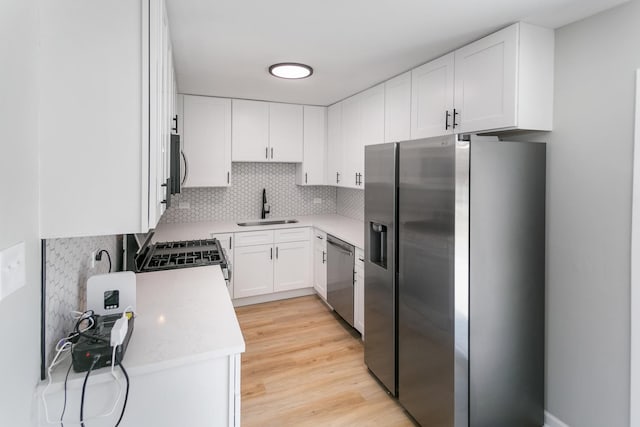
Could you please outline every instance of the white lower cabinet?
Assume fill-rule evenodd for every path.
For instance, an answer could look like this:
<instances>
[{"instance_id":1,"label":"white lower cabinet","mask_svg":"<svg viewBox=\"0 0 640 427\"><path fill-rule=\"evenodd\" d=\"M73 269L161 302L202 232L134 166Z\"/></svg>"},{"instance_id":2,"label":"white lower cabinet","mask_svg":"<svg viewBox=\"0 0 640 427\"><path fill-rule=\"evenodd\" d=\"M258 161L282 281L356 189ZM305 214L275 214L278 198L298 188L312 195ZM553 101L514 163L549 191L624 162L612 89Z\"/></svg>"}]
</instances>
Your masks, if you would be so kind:
<instances>
[{"instance_id":1,"label":"white lower cabinet","mask_svg":"<svg viewBox=\"0 0 640 427\"><path fill-rule=\"evenodd\" d=\"M236 246L234 253L235 266L234 267L235 276L234 283L234 298L239 298L267 294L273 292L273 244L264 244L262 245L240 247Z\"/></svg>"},{"instance_id":2,"label":"white lower cabinet","mask_svg":"<svg viewBox=\"0 0 640 427\"><path fill-rule=\"evenodd\" d=\"M228 291L232 299L234 295L233 287L234 283L234 276L233 267L234 263L233 244L233 233L215 234L211 233L211 238L217 239L220 243L227 257L228 262L231 264L231 277L227 285Z\"/></svg>"},{"instance_id":3,"label":"white lower cabinet","mask_svg":"<svg viewBox=\"0 0 640 427\"><path fill-rule=\"evenodd\" d=\"M274 282L273 291L278 292L285 291L309 287L311 283L310 243L307 239L306 241L279 243L275 245L275 260L273 274Z\"/></svg>"},{"instance_id":4,"label":"white lower cabinet","mask_svg":"<svg viewBox=\"0 0 640 427\"><path fill-rule=\"evenodd\" d=\"M354 292L354 327L361 333L364 339L364 254L362 249L356 248L355 263L354 267L355 269Z\"/></svg>"},{"instance_id":5,"label":"white lower cabinet","mask_svg":"<svg viewBox=\"0 0 640 427\"><path fill-rule=\"evenodd\" d=\"M309 240L309 228L293 228L264 231L235 233L235 242L233 271L234 281L233 298L243 298L311 287L312 279L311 246Z\"/></svg>"},{"instance_id":6,"label":"white lower cabinet","mask_svg":"<svg viewBox=\"0 0 640 427\"><path fill-rule=\"evenodd\" d=\"M314 273L313 285L315 290L323 299L327 300L327 266L326 262L327 258L326 233L316 230L314 233L314 244L313 267L313 275Z\"/></svg>"}]
</instances>

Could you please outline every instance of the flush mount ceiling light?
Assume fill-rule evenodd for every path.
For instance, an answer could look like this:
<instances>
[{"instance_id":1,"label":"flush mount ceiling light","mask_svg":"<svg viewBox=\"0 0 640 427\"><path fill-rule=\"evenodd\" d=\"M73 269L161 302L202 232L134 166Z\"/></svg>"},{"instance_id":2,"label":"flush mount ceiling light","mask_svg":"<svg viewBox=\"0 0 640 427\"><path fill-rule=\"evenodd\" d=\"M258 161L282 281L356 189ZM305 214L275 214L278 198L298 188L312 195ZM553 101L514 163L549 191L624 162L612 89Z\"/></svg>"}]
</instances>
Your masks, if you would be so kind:
<instances>
[{"instance_id":1,"label":"flush mount ceiling light","mask_svg":"<svg viewBox=\"0 0 640 427\"><path fill-rule=\"evenodd\" d=\"M309 77L313 74L313 69L309 66L304 64L296 63L279 63L269 66L269 73L274 76L285 79L301 79Z\"/></svg>"}]
</instances>

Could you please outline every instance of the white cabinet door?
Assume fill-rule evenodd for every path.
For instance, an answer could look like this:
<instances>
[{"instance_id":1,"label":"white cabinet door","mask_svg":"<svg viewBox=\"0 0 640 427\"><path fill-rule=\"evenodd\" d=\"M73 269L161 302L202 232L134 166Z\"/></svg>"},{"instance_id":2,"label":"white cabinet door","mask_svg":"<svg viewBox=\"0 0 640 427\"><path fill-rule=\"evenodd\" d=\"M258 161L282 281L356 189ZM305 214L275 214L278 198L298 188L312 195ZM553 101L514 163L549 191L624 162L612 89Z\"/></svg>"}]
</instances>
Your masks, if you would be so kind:
<instances>
[{"instance_id":1,"label":"white cabinet door","mask_svg":"<svg viewBox=\"0 0 640 427\"><path fill-rule=\"evenodd\" d=\"M471 132L516 126L517 78L518 25L516 24L497 32L457 50L455 54L455 109L461 115L455 119L458 124L456 132Z\"/></svg>"},{"instance_id":2,"label":"white cabinet door","mask_svg":"<svg viewBox=\"0 0 640 427\"><path fill-rule=\"evenodd\" d=\"M324 185L326 181L327 134L327 107L303 106L304 120L304 142L303 163L296 166L296 183L299 185Z\"/></svg>"},{"instance_id":3,"label":"white cabinet door","mask_svg":"<svg viewBox=\"0 0 640 427\"><path fill-rule=\"evenodd\" d=\"M182 132L183 150L186 164L185 173L186 178L184 187L221 187L230 185L231 159L231 99L184 95L183 103L184 115L183 121L184 125Z\"/></svg>"},{"instance_id":4,"label":"white cabinet door","mask_svg":"<svg viewBox=\"0 0 640 427\"><path fill-rule=\"evenodd\" d=\"M275 245L275 260L273 274L273 288L274 292L286 291L296 289L304 288L312 286L312 269L311 260L310 243L307 239L306 241L279 243Z\"/></svg>"},{"instance_id":5,"label":"white cabinet door","mask_svg":"<svg viewBox=\"0 0 640 427\"><path fill-rule=\"evenodd\" d=\"M172 59L168 51L168 28L163 2L154 2L142 8L140 2L77 2L73 0L62 0L55 2L43 2L39 8L39 29L42 36L39 45L39 98L37 126L39 130L40 238L74 237L146 232L156 224L164 208L161 203L165 196L163 162L163 142L168 136L165 102L167 95L166 78Z\"/></svg>"},{"instance_id":6,"label":"white cabinet door","mask_svg":"<svg viewBox=\"0 0 640 427\"><path fill-rule=\"evenodd\" d=\"M364 336L364 259L364 255L362 249L356 249L355 268L354 299L354 327Z\"/></svg>"},{"instance_id":7,"label":"white cabinet door","mask_svg":"<svg viewBox=\"0 0 640 427\"><path fill-rule=\"evenodd\" d=\"M234 298L241 298L271 293L274 291L273 272L273 256L274 249L272 244L261 245L241 247L236 247L234 251Z\"/></svg>"},{"instance_id":8,"label":"white cabinet door","mask_svg":"<svg viewBox=\"0 0 640 427\"><path fill-rule=\"evenodd\" d=\"M380 84L365 91L358 95L359 106L360 110L360 135L361 141L355 161L355 168L358 175L356 183L356 188L364 188L364 179L365 170L364 166L365 160L365 146L371 145L380 144L385 142L385 89L384 84Z\"/></svg>"},{"instance_id":9,"label":"white cabinet door","mask_svg":"<svg viewBox=\"0 0 640 427\"><path fill-rule=\"evenodd\" d=\"M237 162L267 162L270 156L269 149L269 103L266 102L232 99L232 161Z\"/></svg>"},{"instance_id":10,"label":"white cabinet door","mask_svg":"<svg viewBox=\"0 0 640 427\"><path fill-rule=\"evenodd\" d=\"M358 95L342 101L342 164L343 174L340 175L340 179L337 185L341 187L357 188L358 174L361 172L359 160L364 150L362 143L360 120L360 105Z\"/></svg>"},{"instance_id":11,"label":"white cabinet door","mask_svg":"<svg viewBox=\"0 0 640 427\"><path fill-rule=\"evenodd\" d=\"M234 276L233 267L234 263L233 254L233 233L225 233L223 234L211 234L211 237L217 239L220 243L227 257L228 261L231 265L231 278L228 284L228 290L231 298L234 298L233 291L233 286Z\"/></svg>"},{"instance_id":12,"label":"white cabinet door","mask_svg":"<svg viewBox=\"0 0 640 427\"><path fill-rule=\"evenodd\" d=\"M303 162L303 105L275 103L269 103L269 160L279 162Z\"/></svg>"},{"instance_id":13,"label":"white cabinet door","mask_svg":"<svg viewBox=\"0 0 640 427\"><path fill-rule=\"evenodd\" d=\"M363 146L385 143L385 88L384 84L380 84L359 94L358 99L360 106L360 134ZM362 156L362 162L364 165L364 150ZM361 171L363 173L363 166Z\"/></svg>"},{"instance_id":14,"label":"white cabinet door","mask_svg":"<svg viewBox=\"0 0 640 427\"><path fill-rule=\"evenodd\" d=\"M412 70L411 140L453 133L454 85L454 64L455 54L451 53Z\"/></svg>"},{"instance_id":15,"label":"white cabinet door","mask_svg":"<svg viewBox=\"0 0 640 427\"><path fill-rule=\"evenodd\" d=\"M343 159L342 152L343 148L342 141L342 101L328 107L327 138L327 184L340 186L340 178L343 177Z\"/></svg>"},{"instance_id":16,"label":"white cabinet door","mask_svg":"<svg viewBox=\"0 0 640 427\"><path fill-rule=\"evenodd\" d=\"M385 115L384 119L385 131L385 142L396 142L409 140L411 136L411 72L409 71L385 82Z\"/></svg>"},{"instance_id":17,"label":"white cabinet door","mask_svg":"<svg viewBox=\"0 0 640 427\"><path fill-rule=\"evenodd\" d=\"M327 296L327 275L326 252L326 234L317 230L314 234L314 254L313 261L314 281L313 279L314 288L321 297L326 300Z\"/></svg>"}]
</instances>

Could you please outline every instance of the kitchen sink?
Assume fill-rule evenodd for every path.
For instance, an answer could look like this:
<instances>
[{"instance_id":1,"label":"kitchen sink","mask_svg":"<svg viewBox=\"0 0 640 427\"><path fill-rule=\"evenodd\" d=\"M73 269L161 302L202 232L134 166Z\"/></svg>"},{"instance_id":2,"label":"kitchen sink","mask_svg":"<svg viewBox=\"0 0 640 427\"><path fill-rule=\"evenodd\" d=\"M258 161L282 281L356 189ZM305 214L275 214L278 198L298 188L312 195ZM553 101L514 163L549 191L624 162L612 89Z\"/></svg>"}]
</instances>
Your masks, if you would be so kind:
<instances>
[{"instance_id":1,"label":"kitchen sink","mask_svg":"<svg viewBox=\"0 0 640 427\"><path fill-rule=\"evenodd\" d=\"M298 223L298 220L292 219L287 219L285 220L269 220L263 221L241 222L236 224L239 226L257 226L272 225L276 225L289 224Z\"/></svg>"}]
</instances>

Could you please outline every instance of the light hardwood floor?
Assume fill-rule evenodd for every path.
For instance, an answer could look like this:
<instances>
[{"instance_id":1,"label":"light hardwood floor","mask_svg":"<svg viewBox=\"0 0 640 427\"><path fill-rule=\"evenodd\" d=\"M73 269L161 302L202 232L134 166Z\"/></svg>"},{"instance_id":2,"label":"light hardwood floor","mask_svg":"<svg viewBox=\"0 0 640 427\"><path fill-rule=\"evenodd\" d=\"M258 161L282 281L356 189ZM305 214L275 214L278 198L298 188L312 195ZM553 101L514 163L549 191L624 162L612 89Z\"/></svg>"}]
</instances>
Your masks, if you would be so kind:
<instances>
[{"instance_id":1,"label":"light hardwood floor","mask_svg":"<svg viewBox=\"0 0 640 427\"><path fill-rule=\"evenodd\" d=\"M316 295L236 308L236 312L246 343L246 352L242 356L242 381L241 426L414 426L401 408L370 375L363 361L363 344L358 335L349 331Z\"/></svg>"}]
</instances>

